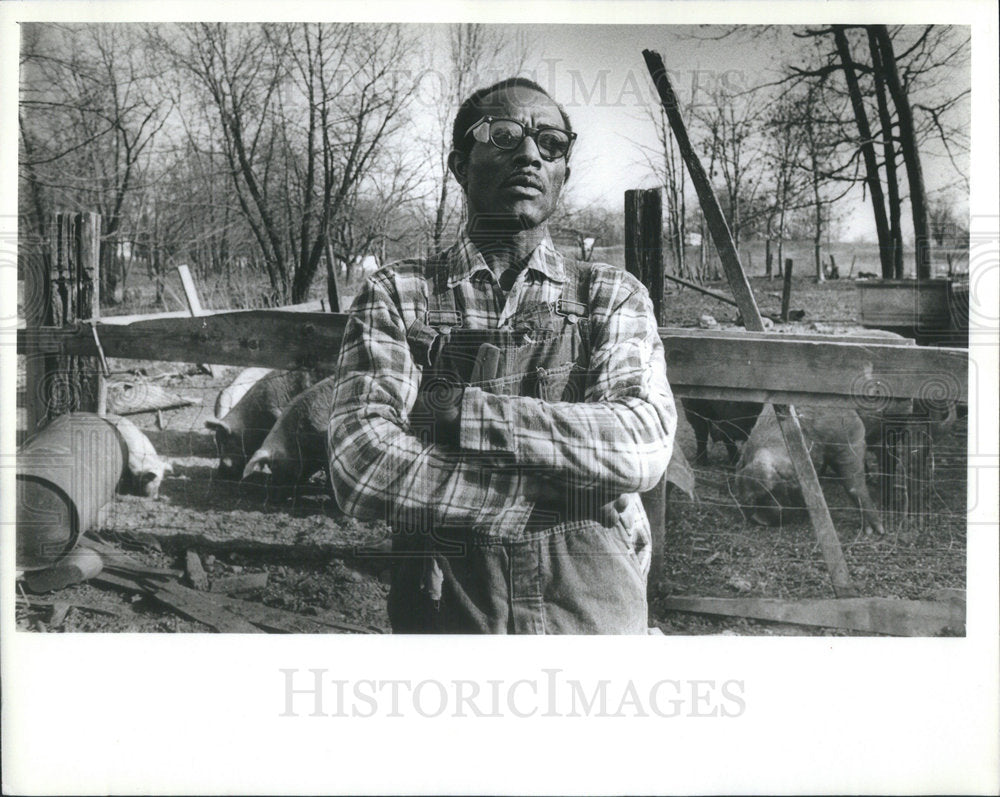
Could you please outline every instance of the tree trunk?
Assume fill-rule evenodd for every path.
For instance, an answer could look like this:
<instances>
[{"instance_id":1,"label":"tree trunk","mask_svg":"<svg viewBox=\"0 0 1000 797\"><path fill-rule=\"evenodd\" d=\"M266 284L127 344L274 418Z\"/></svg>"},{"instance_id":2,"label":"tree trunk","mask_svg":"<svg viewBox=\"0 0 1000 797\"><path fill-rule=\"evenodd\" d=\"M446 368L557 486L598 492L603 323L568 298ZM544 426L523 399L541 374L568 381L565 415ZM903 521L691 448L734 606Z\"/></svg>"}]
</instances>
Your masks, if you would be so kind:
<instances>
[{"instance_id":1,"label":"tree trunk","mask_svg":"<svg viewBox=\"0 0 1000 797\"><path fill-rule=\"evenodd\" d=\"M892 273L891 248L891 240L886 213L885 204L871 132L850 53L848 41L843 26L833 26L834 35L838 52L846 80L860 140L860 146L865 162L867 183L869 188L873 208L880 253L880 261L883 274ZM817 245L817 269L818 277L822 277L822 268L819 258Z\"/></svg>"},{"instance_id":2,"label":"tree trunk","mask_svg":"<svg viewBox=\"0 0 1000 797\"><path fill-rule=\"evenodd\" d=\"M907 171L913 220L916 257L916 274L919 280L931 278L932 262L926 196L919 153L915 135L911 108L906 93L901 84L897 68L891 39L885 25L872 26L878 41L886 80L895 105L899 121L900 142Z\"/></svg>"},{"instance_id":3,"label":"tree trunk","mask_svg":"<svg viewBox=\"0 0 1000 797\"><path fill-rule=\"evenodd\" d=\"M901 203L896 166L896 154L892 136L893 123L887 100L882 59L877 38L871 25L867 29L873 65L873 71L882 132L887 188L891 245L890 256L892 268L888 272L882 259L882 277L886 279L903 277L903 247L901 227Z\"/></svg>"},{"instance_id":4,"label":"tree trunk","mask_svg":"<svg viewBox=\"0 0 1000 797\"><path fill-rule=\"evenodd\" d=\"M446 171L443 179L440 194L436 211L433 232L433 251L437 252L441 250L441 242L443 231L447 198L448 194L448 176Z\"/></svg>"},{"instance_id":5,"label":"tree trunk","mask_svg":"<svg viewBox=\"0 0 1000 797\"><path fill-rule=\"evenodd\" d=\"M818 188L813 184L816 190L815 203L815 219L813 243L814 253L814 261L816 280L819 284L823 282L824 278L821 255L821 247L823 227L822 206L818 192Z\"/></svg>"}]
</instances>

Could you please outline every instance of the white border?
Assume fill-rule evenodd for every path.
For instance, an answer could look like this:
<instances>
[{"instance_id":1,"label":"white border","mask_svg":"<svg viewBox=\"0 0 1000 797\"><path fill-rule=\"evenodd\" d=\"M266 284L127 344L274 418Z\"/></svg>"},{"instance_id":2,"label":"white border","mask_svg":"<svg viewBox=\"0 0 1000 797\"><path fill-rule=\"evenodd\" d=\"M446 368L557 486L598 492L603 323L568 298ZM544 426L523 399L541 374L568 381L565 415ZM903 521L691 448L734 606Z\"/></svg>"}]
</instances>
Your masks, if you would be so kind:
<instances>
[{"instance_id":1,"label":"white border","mask_svg":"<svg viewBox=\"0 0 1000 797\"><path fill-rule=\"evenodd\" d=\"M7 793L495 793L869 793L998 792L998 744L997 477L997 348L991 345L974 348L970 365L977 430L971 437L968 637L961 639L696 638L515 640L128 635L52 636L12 632L13 501L2 501L3 791ZM470 3L397 4L370 2L349 4L33 2L0 4L0 49L4 80L0 154L4 189L16 186L16 122L17 20L106 20L355 18L428 22L473 18L495 22L800 23L808 21L943 22L973 25L973 234L996 235L1000 213L997 203L997 24L995 3L628 2ZM583 680L738 679L745 683L746 712L736 719L422 719L279 718L283 698L279 668L327 668L339 678L533 678L546 666ZM5 497L13 495L13 359L7 336L1 349L3 413L0 483ZM984 259L990 288L981 299L996 316L996 240ZM1 270L0 319L13 316L14 298L9 267ZM0 226L17 213L14 190L0 192Z\"/></svg>"}]
</instances>

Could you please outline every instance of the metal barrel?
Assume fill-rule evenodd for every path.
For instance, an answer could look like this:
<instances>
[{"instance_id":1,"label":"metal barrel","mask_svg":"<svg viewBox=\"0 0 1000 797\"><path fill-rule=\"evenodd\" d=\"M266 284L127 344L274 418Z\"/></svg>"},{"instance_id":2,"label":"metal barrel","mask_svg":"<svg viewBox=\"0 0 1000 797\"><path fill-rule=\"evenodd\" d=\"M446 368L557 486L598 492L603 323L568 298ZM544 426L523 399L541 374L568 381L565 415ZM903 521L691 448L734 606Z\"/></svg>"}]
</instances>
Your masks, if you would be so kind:
<instances>
[{"instance_id":1,"label":"metal barrel","mask_svg":"<svg viewBox=\"0 0 1000 797\"><path fill-rule=\"evenodd\" d=\"M17 453L16 568L26 571L44 569L54 564L73 549L80 536L96 524L101 509L112 500L127 463L127 449L121 436L110 422L93 413L71 413L59 417L24 443Z\"/></svg>"}]
</instances>

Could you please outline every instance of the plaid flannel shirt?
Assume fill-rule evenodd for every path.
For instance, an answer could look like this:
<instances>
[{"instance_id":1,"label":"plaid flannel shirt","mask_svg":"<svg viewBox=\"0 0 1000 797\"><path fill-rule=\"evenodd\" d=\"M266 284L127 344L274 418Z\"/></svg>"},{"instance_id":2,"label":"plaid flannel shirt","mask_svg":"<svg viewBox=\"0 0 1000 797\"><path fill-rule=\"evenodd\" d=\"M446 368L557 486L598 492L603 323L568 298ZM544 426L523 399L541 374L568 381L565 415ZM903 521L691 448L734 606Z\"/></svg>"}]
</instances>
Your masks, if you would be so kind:
<instances>
[{"instance_id":1,"label":"plaid flannel shirt","mask_svg":"<svg viewBox=\"0 0 1000 797\"><path fill-rule=\"evenodd\" d=\"M343 511L357 517L382 518L398 529L415 520L434 527L462 527L491 536L516 537L530 516L539 477L583 489L598 486L608 495L633 494L652 488L666 471L678 418L666 375L663 349L646 289L624 269L594 263L589 286L590 347L589 378L582 403L547 402L532 397L493 395L471 385L463 392L459 449L421 440L409 432L408 417L416 399L422 372L412 356L405 334L411 323L426 313L429 286L427 261L409 260L387 266L370 277L353 304L339 356L338 379L329 431L332 487ZM479 249L465 236L445 253L449 288L453 288L466 328L499 328L525 303L558 301L564 277L564 259L547 237L534 251L505 297ZM648 522L636 495L628 502L641 513L639 535L648 537Z\"/></svg>"}]
</instances>

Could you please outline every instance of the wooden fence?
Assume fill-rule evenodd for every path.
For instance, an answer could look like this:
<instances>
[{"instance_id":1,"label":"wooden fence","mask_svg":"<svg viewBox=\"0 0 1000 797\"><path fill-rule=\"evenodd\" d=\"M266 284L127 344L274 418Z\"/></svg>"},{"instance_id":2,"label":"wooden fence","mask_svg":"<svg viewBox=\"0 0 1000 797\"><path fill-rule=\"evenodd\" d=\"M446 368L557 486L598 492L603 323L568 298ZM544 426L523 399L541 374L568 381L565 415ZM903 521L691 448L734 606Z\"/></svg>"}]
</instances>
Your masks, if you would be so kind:
<instances>
[{"instance_id":1,"label":"wooden fence","mask_svg":"<svg viewBox=\"0 0 1000 797\"><path fill-rule=\"evenodd\" d=\"M110 357L282 368L334 369L347 318L347 314L286 310L206 311L196 317L173 313L124 318L99 318L95 296L80 285L99 285L97 272L63 256L58 244L49 270L39 265L28 269L25 295L45 297L26 316L26 328L18 330L18 352L28 359L29 432L43 422L54 398L46 392L58 387L50 373L82 358ZM901 345L882 338L834 338L824 335L660 327L671 387L678 397L866 408L877 407L887 399L924 398L928 384L947 385L948 399L967 403L968 350ZM93 249L87 230L94 224L95 213L74 225L57 222L59 237ZM639 275L654 275L660 257L654 243L640 248ZM637 241L651 222L634 209ZM77 297L77 314L61 310L73 303L62 297ZM78 370L92 373L96 359Z\"/></svg>"}]
</instances>

